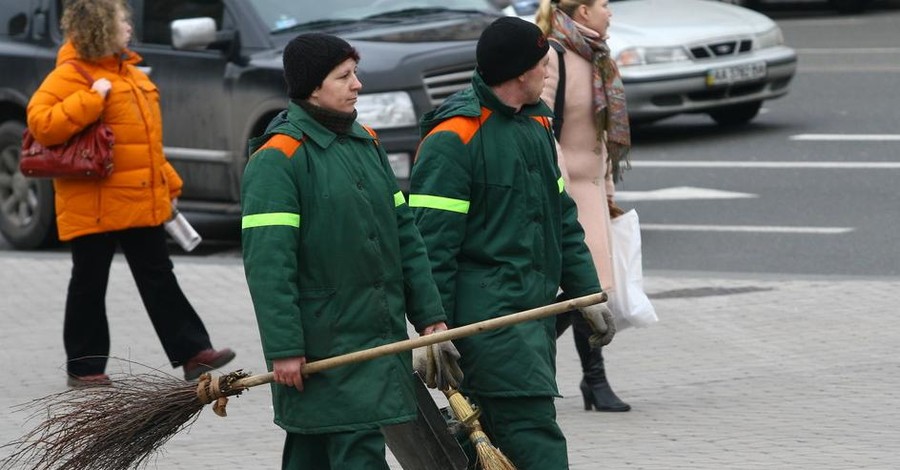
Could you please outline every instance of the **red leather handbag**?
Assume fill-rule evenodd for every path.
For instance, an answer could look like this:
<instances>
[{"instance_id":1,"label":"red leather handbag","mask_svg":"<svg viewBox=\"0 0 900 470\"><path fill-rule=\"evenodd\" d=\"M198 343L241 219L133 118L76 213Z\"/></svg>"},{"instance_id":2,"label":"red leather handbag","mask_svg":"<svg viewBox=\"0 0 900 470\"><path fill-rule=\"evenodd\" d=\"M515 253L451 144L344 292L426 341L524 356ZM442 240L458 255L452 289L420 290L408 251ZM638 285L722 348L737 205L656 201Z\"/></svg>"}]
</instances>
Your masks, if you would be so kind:
<instances>
[{"instance_id":1,"label":"red leather handbag","mask_svg":"<svg viewBox=\"0 0 900 470\"><path fill-rule=\"evenodd\" d=\"M113 170L113 152L114 136L112 131L102 120L98 120L62 144L46 147L36 141L27 128L24 132L19 167L21 172L27 177L44 178L83 178L100 179L109 175ZM91 85L95 81L78 63L69 61L85 78Z\"/></svg>"}]
</instances>

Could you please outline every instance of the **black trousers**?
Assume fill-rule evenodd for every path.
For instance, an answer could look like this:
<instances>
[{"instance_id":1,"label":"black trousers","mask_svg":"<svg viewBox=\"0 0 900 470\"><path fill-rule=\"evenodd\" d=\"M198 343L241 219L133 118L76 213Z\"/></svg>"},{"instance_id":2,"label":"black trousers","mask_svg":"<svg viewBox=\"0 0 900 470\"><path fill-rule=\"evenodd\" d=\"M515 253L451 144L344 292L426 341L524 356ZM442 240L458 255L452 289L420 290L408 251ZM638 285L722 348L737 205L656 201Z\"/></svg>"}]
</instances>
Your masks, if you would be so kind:
<instances>
[{"instance_id":1,"label":"black trousers","mask_svg":"<svg viewBox=\"0 0 900 470\"><path fill-rule=\"evenodd\" d=\"M64 337L68 373L79 376L104 373L110 349L110 340L105 301L112 259L118 246L125 256L145 307L172 367L178 367L202 350L212 347L209 336L201 320L183 293L174 274L163 227L156 226L81 236L70 241L73 264L65 308Z\"/></svg>"}]
</instances>

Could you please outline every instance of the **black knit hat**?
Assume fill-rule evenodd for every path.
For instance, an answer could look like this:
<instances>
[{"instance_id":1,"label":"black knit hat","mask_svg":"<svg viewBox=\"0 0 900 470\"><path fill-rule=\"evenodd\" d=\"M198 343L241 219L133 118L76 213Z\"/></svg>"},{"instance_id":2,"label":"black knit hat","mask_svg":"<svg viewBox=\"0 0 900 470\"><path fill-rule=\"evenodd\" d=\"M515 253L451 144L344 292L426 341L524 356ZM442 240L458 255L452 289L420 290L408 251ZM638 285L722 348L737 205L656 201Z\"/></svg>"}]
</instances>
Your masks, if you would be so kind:
<instances>
[{"instance_id":1,"label":"black knit hat","mask_svg":"<svg viewBox=\"0 0 900 470\"><path fill-rule=\"evenodd\" d=\"M335 36L322 33L309 33L297 36L286 45L283 52L284 77L287 85L288 95L291 99L307 99L316 88L320 86L329 73L338 65L350 57L359 62L359 55L355 49L342 39Z\"/></svg>"},{"instance_id":2,"label":"black knit hat","mask_svg":"<svg viewBox=\"0 0 900 470\"><path fill-rule=\"evenodd\" d=\"M542 32L536 25L525 20L515 17L503 17L494 21L482 32L476 48L476 58L478 71L486 84L491 85L499 84L523 74L537 64L547 53L549 49L549 45Z\"/></svg>"}]
</instances>

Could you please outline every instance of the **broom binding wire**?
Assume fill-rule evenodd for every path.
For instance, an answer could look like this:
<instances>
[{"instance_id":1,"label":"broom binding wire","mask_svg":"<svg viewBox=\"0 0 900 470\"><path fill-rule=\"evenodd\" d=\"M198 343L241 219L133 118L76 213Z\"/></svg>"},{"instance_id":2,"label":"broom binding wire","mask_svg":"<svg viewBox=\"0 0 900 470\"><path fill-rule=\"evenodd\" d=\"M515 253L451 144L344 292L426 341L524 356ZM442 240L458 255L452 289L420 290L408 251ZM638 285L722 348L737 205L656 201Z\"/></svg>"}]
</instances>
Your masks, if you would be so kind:
<instances>
[{"instance_id":1,"label":"broom binding wire","mask_svg":"<svg viewBox=\"0 0 900 470\"><path fill-rule=\"evenodd\" d=\"M214 379L210 373L204 373L199 377L196 391L198 400L201 405L213 404L212 409L217 416L223 417L227 417L226 407L228 400L227 396L238 396L249 387L240 385L240 380L251 376L240 369Z\"/></svg>"}]
</instances>

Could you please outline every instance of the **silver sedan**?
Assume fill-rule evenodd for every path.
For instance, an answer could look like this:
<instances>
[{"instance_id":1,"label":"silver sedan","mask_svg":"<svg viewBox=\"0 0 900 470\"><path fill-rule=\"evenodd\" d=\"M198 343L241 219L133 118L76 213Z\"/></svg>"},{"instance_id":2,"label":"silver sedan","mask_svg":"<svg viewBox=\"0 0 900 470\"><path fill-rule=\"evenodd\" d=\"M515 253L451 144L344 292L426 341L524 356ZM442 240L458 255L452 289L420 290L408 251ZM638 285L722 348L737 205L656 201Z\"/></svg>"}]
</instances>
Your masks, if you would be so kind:
<instances>
[{"instance_id":1,"label":"silver sedan","mask_svg":"<svg viewBox=\"0 0 900 470\"><path fill-rule=\"evenodd\" d=\"M797 56L794 50L786 45L779 27L768 17L748 9L714 1L692 0L618 0L611 4L613 15L609 32L608 44L620 68L628 101L629 115L634 123L649 122L684 113L706 113L720 125L739 125L749 122L757 115L764 100L774 99L787 94L797 66ZM505 12L533 20L535 2L514 2Z\"/></svg>"}]
</instances>

